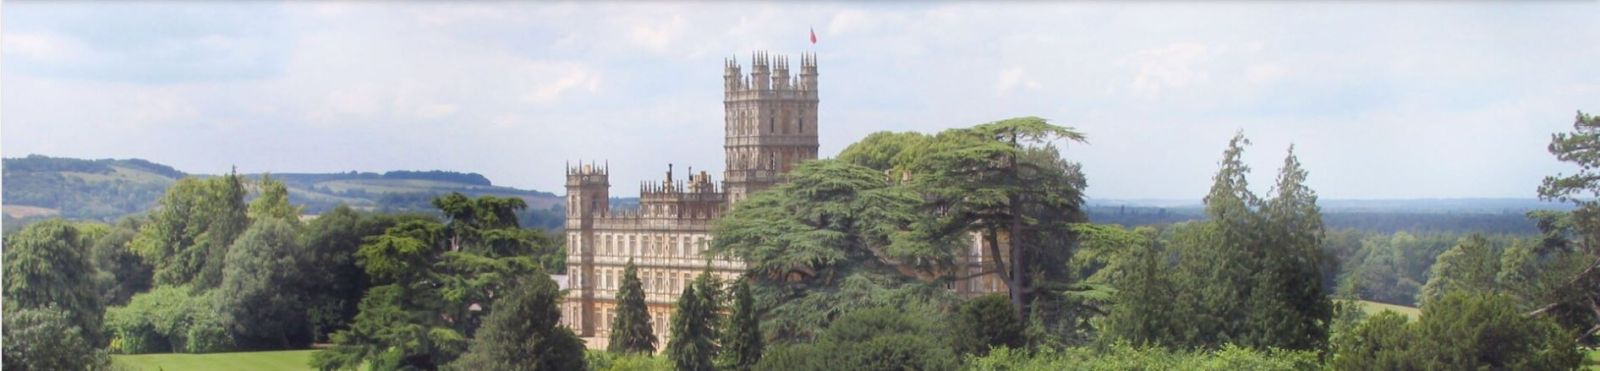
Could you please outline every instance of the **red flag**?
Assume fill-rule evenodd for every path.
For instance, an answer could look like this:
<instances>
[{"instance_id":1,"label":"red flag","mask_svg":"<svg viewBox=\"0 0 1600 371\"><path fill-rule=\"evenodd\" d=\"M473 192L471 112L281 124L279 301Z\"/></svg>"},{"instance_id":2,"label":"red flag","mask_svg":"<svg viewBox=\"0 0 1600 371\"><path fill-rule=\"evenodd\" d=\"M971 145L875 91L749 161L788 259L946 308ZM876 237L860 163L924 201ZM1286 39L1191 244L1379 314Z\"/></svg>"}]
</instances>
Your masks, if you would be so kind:
<instances>
[{"instance_id":1,"label":"red flag","mask_svg":"<svg viewBox=\"0 0 1600 371\"><path fill-rule=\"evenodd\" d=\"M817 43L817 37L815 33L814 28L813 27L810 31L810 41L813 45Z\"/></svg>"}]
</instances>

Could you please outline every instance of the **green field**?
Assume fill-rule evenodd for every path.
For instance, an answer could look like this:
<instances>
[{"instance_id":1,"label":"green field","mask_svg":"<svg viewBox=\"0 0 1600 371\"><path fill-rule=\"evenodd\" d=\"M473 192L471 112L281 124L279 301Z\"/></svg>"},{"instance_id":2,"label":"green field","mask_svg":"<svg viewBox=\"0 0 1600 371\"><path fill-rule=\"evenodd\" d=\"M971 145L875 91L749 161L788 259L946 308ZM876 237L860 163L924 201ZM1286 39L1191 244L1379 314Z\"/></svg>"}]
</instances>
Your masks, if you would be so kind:
<instances>
[{"instance_id":1,"label":"green field","mask_svg":"<svg viewBox=\"0 0 1600 371\"><path fill-rule=\"evenodd\" d=\"M1596 349L1588 351L1586 359L1586 364L1590 370L1600 370L1600 349Z\"/></svg>"},{"instance_id":2,"label":"green field","mask_svg":"<svg viewBox=\"0 0 1600 371\"><path fill-rule=\"evenodd\" d=\"M1394 311L1412 318L1415 318L1421 314L1418 308L1393 304L1369 301L1364 300L1359 302L1362 306L1363 310L1369 315L1378 313L1384 310Z\"/></svg>"},{"instance_id":3,"label":"green field","mask_svg":"<svg viewBox=\"0 0 1600 371\"><path fill-rule=\"evenodd\" d=\"M113 362L117 365L136 370L157 370L172 371L201 370L310 370L309 361L314 350L294 350L292 351L275 351L201 354L154 354L132 355L113 355Z\"/></svg>"}]
</instances>

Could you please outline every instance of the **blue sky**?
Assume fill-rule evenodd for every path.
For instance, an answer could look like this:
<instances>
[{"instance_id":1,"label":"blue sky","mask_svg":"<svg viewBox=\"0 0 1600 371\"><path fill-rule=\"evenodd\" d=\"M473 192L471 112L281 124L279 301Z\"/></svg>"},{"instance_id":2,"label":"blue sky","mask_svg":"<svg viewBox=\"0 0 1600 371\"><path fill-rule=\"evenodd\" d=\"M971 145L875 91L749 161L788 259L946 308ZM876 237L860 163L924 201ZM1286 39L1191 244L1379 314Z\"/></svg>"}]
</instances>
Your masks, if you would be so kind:
<instances>
[{"instance_id":1,"label":"blue sky","mask_svg":"<svg viewBox=\"0 0 1600 371\"><path fill-rule=\"evenodd\" d=\"M236 164L242 171L309 172L444 169L483 173L498 184L560 192L563 162L581 159L609 160L616 195L635 195L637 179L657 179L668 163L721 173L721 60L736 56L747 66L751 50L820 55L822 153L828 157L869 133L882 130L928 132L1032 114L1088 132L1090 144L1069 146L1065 156L1084 164L1093 198L1197 199L1205 193L1227 139L1240 129L1255 143L1246 151L1256 187L1265 193L1288 146L1294 144L1316 190L1329 198L1531 197L1541 176L1573 171L1544 152L1551 133L1570 129L1575 111L1600 112L1600 2L1566 2L1516 4L1464 3L1085 3L555 3L203 2L10 2L0 9L0 153L9 158L31 154L99 158L145 158L195 173L221 173ZM806 40L809 27L820 37L815 47Z\"/></svg>"}]
</instances>

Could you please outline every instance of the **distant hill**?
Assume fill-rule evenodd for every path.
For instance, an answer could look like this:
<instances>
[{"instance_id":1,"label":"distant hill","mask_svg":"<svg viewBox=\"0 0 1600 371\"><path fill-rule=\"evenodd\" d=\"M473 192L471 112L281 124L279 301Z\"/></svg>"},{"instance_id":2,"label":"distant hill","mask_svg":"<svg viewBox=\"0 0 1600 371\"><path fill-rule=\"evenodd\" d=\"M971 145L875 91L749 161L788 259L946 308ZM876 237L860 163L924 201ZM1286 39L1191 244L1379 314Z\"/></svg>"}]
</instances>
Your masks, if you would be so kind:
<instances>
[{"instance_id":1,"label":"distant hill","mask_svg":"<svg viewBox=\"0 0 1600 371\"><path fill-rule=\"evenodd\" d=\"M1424 232L1474 232L1524 234L1538 232L1535 223L1526 217L1527 212L1535 210L1570 210L1572 205L1540 201L1536 199L1490 198L1459 198L1455 199L1394 199L1390 200L1328 199L1319 200L1325 225L1330 229L1353 229L1379 233L1391 233L1399 231ZM1204 207L1200 202L1185 200L1088 200L1086 211L1092 222L1131 226L1171 224L1204 218Z\"/></svg>"},{"instance_id":2,"label":"distant hill","mask_svg":"<svg viewBox=\"0 0 1600 371\"><path fill-rule=\"evenodd\" d=\"M59 216L71 219L113 220L127 215L141 213L153 207L169 186L184 176L210 177L214 175L184 173L171 167L139 159L112 159L90 160L32 155L24 158L7 158L3 160L3 207L7 220L51 216ZM434 211L429 201L437 195L458 192L472 196L522 197L530 206L522 217L524 227L559 228L563 212L562 198L551 193L494 185L481 174L434 170L430 171L349 172L341 173L271 173L271 177L283 182L289 188L291 203L306 206L306 213L317 214L329 210L342 203L361 210L394 212L405 211ZM261 174L245 174L256 180Z\"/></svg>"}]
</instances>

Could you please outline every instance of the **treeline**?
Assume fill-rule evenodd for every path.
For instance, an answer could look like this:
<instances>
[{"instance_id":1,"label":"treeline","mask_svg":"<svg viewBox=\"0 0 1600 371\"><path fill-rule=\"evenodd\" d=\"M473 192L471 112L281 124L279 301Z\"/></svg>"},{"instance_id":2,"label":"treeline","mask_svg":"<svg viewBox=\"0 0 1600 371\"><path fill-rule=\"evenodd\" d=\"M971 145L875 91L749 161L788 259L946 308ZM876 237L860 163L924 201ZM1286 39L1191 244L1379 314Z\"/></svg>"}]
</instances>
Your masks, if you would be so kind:
<instances>
[{"instance_id":1,"label":"treeline","mask_svg":"<svg viewBox=\"0 0 1600 371\"><path fill-rule=\"evenodd\" d=\"M1530 219L1526 213L1500 212L1493 213L1441 212L1361 211L1340 210L1323 212L1323 218L1328 230L1355 230L1372 233L1394 233L1403 231L1414 233L1474 233L1497 234L1535 234L1539 232L1534 220ZM1206 218L1202 208L1186 207L1105 206L1092 206L1085 209L1089 219L1095 223L1120 225L1128 227L1169 225Z\"/></svg>"},{"instance_id":2,"label":"treeline","mask_svg":"<svg viewBox=\"0 0 1600 371\"><path fill-rule=\"evenodd\" d=\"M429 315L407 306L411 316L449 324L426 332L436 340L467 339L490 311L495 292L524 276L549 280L545 273L565 270L561 240L539 230L520 228L515 214L527 206L521 199L448 195L436 198L432 204L439 214L372 214L341 207L304 222L300 207L289 203L286 186L268 176L253 182L236 173L212 178L183 178L171 187L149 215L125 218L112 225L90 222L42 221L5 236L6 369L96 369L109 367L107 355L164 352L194 353L270 349L304 349L314 342L333 342L345 347L373 335L363 318L396 321L374 302L384 297L441 311Z\"/></svg>"},{"instance_id":3,"label":"treeline","mask_svg":"<svg viewBox=\"0 0 1600 371\"><path fill-rule=\"evenodd\" d=\"M1249 192L1244 136L1236 136L1224 151L1200 220L1137 228L1090 223L1083 206L1085 180L1079 166L1063 157L1058 142L1082 141L1084 134L1029 117L928 134L876 132L832 159L804 162L789 173L789 182L749 197L716 222L710 252L743 260L748 268L732 283L702 274L679 295L667 334L654 334L635 268L625 269L606 352L584 352L582 341L560 324L562 293L546 273L564 265L559 239L519 227L515 210L526 207L520 199L451 195L431 201L441 215L325 215L302 225L281 186L262 180L259 197L245 203L243 180L236 175L179 182L148 219L95 227L52 220L5 237L6 368L31 369L93 368L106 363L103 351L277 349L327 338L334 346L314 353L312 366L321 369L573 370L577 369L788 370L1122 369L1289 370L1574 369L1583 362L1579 347L1600 341L1600 201L1579 198L1600 191L1600 173L1547 177L1539 196L1575 203L1577 210L1534 214L1538 235L1329 232L1307 172L1290 149L1267 195ZM1575 135L1557 135L1550 151L1584 169L1600 169L1600 121L1580 114ZM1414 319L1387 312L1367 317L1350 300L1379 297L1420 302L1422 312ZM992 260L979 268L962 264L977 238ZM970 298L958 292L999 292ZM1421 285L1382 285L1409 280Z\"/></svg>"}]
</instances>

